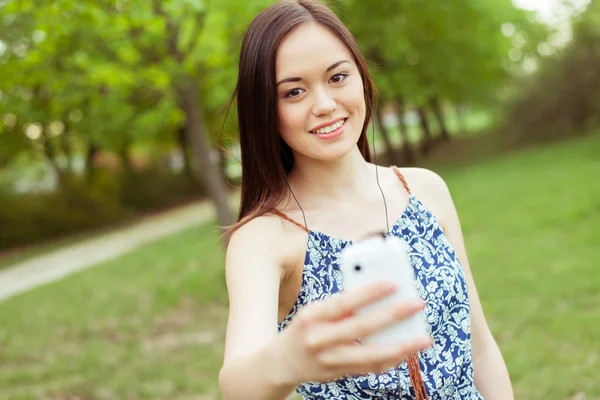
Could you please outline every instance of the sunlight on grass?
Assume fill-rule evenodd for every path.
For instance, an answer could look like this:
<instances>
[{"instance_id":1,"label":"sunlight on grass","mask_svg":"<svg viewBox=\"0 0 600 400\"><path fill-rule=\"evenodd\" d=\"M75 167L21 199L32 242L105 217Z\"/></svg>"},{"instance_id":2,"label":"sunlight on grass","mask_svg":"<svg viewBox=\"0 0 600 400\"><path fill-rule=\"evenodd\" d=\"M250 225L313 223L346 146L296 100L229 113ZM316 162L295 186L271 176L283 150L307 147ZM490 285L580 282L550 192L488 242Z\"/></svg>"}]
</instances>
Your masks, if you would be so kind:
<instances>
[{"instance_id":1,"label":"sunlight on grass","mask_svg":"<svg viewBox=\"0 0 600 400\"><path fill-rule=\"evenodd\" d=\"M226 309L226 293L223 275L223 258L214 229L208 224L153 243L123 257L20 296L0 304L0 399L20 400L49 398L114 399L219 399L216 381L222 357ZM507 361L518 399L600 399L598 328L600 324L600 270L598 264L600 233L600 187L597 176L600 171L600 135L565 143L560 143L465 167L455 167L437 171L447 180L460 215L471 263L485 311Z\"/></svg>"},{"instance_id":2,"label":"sunlight on grass","mask_svg":"<svg viewBox=\"0 0 600 400\"><path fill-rule=\"evenodd\" d=\"M537 399L568 399L580 392L586 394L586 398L600 398L600 384L597 373L599 352L597 328L600 324L600 275L597 260L600 255L600 185L593 184L600 169L600 137L596 136L573 142L531 151L447 174L447 181L453 192L460 215L471 262L485 309L507 360L518 398Z\"/></svg>"}]
</instances>

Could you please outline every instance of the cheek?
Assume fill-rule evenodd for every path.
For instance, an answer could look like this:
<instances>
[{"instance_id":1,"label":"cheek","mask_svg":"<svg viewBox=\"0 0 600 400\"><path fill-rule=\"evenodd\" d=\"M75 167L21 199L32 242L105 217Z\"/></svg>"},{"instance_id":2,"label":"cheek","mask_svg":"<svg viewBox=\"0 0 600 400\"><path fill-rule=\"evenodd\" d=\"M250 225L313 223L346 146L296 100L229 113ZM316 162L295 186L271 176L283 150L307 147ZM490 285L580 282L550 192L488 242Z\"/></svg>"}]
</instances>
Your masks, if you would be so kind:
<instances>
[{"instance_id":1,"label":"cheek","mask_svg":"<svg viewBox=\"0 0 600 400\"><path fill-rule=\"evenodd\" d=\"M306 120L305 116L305 112L301 104L291 104L279 104L278 109L279 129L280 133L284 138L292 136L305 130L305 124Z\"/></svg>"},{"instance_id":2,"label":"cheek","mask_svg":"<svg viewBox=\"0 0 600 400\"><path fill-rule=\"evenodd\" d=\"M344 97L348 99L349 105L354 109L358 110L362 114L364 114L366 110L366 106L365 101L366 103L365 95L362 83L359 79L353 84L348 86L347 91Z\"/></svg>"}]
</instances>

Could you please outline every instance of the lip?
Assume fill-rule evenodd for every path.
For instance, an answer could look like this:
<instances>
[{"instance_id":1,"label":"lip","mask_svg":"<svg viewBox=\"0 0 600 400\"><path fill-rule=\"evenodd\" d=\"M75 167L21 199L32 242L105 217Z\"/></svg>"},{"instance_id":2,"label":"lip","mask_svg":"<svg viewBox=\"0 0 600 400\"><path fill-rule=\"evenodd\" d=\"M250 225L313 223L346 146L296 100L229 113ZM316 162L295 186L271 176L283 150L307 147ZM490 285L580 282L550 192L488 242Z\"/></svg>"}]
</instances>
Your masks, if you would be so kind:
<instances>
[{"instance_id":1,"label":"lip","mask_svg":"<svg viewBox=\"0 0 600 400\"><path fill-rule=\"evenodd\" d=\"M341 136L344 131L346 127L346 123L343 123L340 127L333 131L325 134L310 134L316 136L318 139L323 140L332 140L337 138Z\"/></svg>"},{"instance_id":2,"label":"lip","mask_svg":"<svg viewBox=\"0 0 600 400\"><path fill-rule=\"evenodd\" d=\"M322 128L333 124L341 120L347 119L347 117L340 117L327 122L326 122L316 126L311 129L310 128L310 132L314 132L317 130Z\"/></svg>"}]
</instances>

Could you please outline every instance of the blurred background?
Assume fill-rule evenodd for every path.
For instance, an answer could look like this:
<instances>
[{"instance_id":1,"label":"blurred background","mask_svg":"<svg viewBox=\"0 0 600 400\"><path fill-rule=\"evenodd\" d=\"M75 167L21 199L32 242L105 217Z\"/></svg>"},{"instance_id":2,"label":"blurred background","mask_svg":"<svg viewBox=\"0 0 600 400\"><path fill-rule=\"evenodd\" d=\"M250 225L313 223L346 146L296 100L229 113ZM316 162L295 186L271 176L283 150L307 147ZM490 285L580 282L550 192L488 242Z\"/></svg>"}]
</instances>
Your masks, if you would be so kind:
<instances>
[{"instance_id":1,"label":"blurred background","mask_svg":"<svg viewBox=\"0 0 600 400\"><path fill-rule=\"evenodd\" d=\"M52 1L0 0L0 399L132 399L219 400L217 377L222 358L227 302L219 227L236 219L240 170L235 107L225 113L237 76L237 59L243 34L253 17L272 0L58 0ZM600 399L600 264L600 6L596 0L336 0L328 3L358 38L381 95L374 121L379 164L430 167L449 183L461 220L472 268L488 320L504 354L518 399Z\"/></svg>"}]
</instances>

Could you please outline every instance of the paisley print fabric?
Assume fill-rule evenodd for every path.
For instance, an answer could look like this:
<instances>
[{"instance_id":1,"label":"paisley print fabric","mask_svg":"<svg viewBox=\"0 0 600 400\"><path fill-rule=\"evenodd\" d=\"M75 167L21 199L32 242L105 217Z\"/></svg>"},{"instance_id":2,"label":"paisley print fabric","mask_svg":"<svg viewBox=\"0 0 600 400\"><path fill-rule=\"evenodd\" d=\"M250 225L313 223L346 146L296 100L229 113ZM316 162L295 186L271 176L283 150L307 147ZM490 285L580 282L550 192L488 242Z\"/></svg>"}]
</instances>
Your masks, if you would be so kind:
<instances>
[{"instance_id":1,"label":"paisley print fabric","mask_svg":"<svg viewBox=\"0 0 600 400\"><path fill-rule=\"evenodd\" d=\"M411 260L417 277L417 290L426 303L425 313L430 335L434 338L435 345L419 354L421 371L429 399L434 400L461 399L483 399L474 384L471 343L469 301L466 281L461 264L435 217L414 195L410 194L409 204L387 233L401 238L409 244ZM328 298L343 290L344 284L340 270L338 257L341 250L350 245L352 241L334 238L317 231L310 231L304 266L301 289L295 304L285 319L278 326L280 332L287 327L300 308L313 301ZM371 374L349 377L329 382L306 382L296 388L304 399L317 400L383 399L387 400L414 399L415 395L410 382L408 366L405 362L380 374Z\"/></svg>"}]
</instances>

